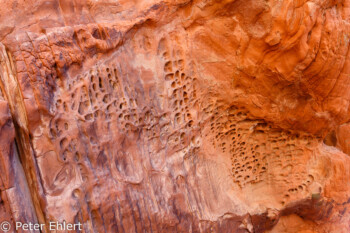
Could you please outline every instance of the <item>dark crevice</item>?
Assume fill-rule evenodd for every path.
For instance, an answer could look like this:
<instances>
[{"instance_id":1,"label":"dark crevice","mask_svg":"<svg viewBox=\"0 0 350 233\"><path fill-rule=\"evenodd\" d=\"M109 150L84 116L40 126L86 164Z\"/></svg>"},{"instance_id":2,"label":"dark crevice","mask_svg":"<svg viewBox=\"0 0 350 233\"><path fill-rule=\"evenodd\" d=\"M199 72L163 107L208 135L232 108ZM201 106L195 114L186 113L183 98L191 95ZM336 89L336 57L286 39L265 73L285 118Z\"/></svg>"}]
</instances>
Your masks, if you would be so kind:
<instances>
[{"instance_id":1,"label":"dark crevice","mask_svg":"<svg viewBox=\"0 0 350 233\"><path fill-rule=\"evenodd\" d=\"M37 214L35 217L40 224L45 224L45 218L43 212L43 202L41 197L43 194L43 189L41 185L41 180L38 169L30 143L27 120L23 97L18 83L16 70L13 61L11 53L6 48L3 44L0 44L0 88L6 101L8 102L11 115L14 126L15 134L15 143L19 161L24 172L24 178L29 189L31 204L34 208L33 213ZM48 232L45 228L44 232Z\"/></svg>"}]
</instances>

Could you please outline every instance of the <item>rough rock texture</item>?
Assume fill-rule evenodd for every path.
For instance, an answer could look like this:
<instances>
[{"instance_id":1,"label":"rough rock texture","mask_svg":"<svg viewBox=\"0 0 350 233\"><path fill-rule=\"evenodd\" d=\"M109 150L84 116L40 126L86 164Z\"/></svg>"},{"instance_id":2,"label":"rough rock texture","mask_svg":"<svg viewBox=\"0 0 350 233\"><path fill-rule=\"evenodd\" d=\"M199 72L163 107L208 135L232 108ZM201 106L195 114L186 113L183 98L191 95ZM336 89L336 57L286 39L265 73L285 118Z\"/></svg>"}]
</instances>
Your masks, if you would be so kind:
<instances>
[{"instance_id":1,"label":"rough rock texture","mask_svg":"<svg viewBox=\"0 0 350 233\"><path fill-rule=\"evenodd\" d=\"M234 0L186 0L80 1L76 0L26 1L9 0L1 4L0 14L1 64L1 90L6 100L0 100L1 181L0 220L23 221L83 223L83 232L338 232L350 232L350 126L350 77L349 36L350 0Z\"/></svg>"},{"instance_id":2,"label":"rough rock texture","mask_svg":"<svg viewBox=\"0 0 350 233\"><path fill-rule=\"evenodd\" d=\"M8 104L0 93L0 141L1 145L0 154L0 167L1 171L0 176L0 222L7 221L12 224L17 221L24 222L37 222L35 210L32 204L31 197L23 170L18 157L16 146L14 142L15 132L9 109Z\"/></svg>"}]
</instances>

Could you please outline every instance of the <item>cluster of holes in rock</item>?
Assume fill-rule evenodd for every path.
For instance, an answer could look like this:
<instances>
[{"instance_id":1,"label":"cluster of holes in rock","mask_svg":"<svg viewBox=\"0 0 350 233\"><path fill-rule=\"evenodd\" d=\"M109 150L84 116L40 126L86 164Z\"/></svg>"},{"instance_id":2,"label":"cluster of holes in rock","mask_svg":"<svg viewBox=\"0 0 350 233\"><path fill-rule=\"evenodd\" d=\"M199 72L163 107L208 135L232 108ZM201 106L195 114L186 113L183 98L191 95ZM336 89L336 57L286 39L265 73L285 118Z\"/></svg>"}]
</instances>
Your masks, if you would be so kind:
<instances>
[{"instance_id":1,"label":"cluster of holes in rock","mask_svg":"<svg viewBox=\"0 0 350 233\"><path fill-rule=\"evenodd\" d=\"M62 162L67 162L74 159L78 163L81 155L76 147L76 139L72 139L70 127L77 128L77 122L102 122L110 128L110 124L117 124L121 132L126 134L136 129L142 129L142 133L146 136L146 139L151 140L155 139L163 145L167 144L180 145L191 140L187 129L192 127L194 123L193 117L190 111L197 97L195 85L196 79L185 74L185 61L177 55L169 56L170 52L168 51L163 53L165 85L169 95L169 105L167 111L159 113L152 106L139 106L138 101L139 96L132 86L128 81L122 78L116 65L100 65L93 68L84 75L79 75L72 80L68 80L63 93L57 97L56 106L56 114L51 123L50 134L53 139L59 144L60 152L59 156ZM97 136L89 135L90 145L98 147L98 140ZM192 141L196 140L192 137Z\"/></svg>"},{"instance_id":2,"label":"cluster of holes in rock","mask_svg":"<svg viewBox=\"0 0 350 233\"><path fill-rule=\"evenodd\" d=\"M192 116L190 112L190 106L197 97L197 91L195 87L196 79L185 74L185 61L180 57L178 60L176 54L180 52L173 51L173 56L170 56L169 51L163 52L163 57L165 61L164 68L166 89L168 90L168 96L170 100L170 107L174 112L174 123L176 128L176 125L181 125L185 123L190 127L193 125L193 121Z\"/></svg>"},{"instance_id":3,"label":"cluster of holes in rock","mask_svg":"<svg viewBox=\"0 0 350 233\"><path fill-rule=\"evenodd\" d=\"M223 152L231 155L233 180L241 187L260 182L265 179L272 179L278 184L283 185L287 185L287 191L283 198L282 205L292 195L305 191L313 180L313 176L300 167L304 165L303 156L307 147L312 147L317 144L318 139L309 135L302 135L274 128L263 120L251 119L247 111L241 108L234 106L226 108L220 106L214 107L218 104L209 104L203 109L206 114L212 113L209 120L210 126L210 132L214 132L214 136L211 140L212 145ZM296 187L288 187L296 181L299 183ZM268 172L269 167L275 168Z\"/></svg>"},{"instance_id":4,"label":"cluster of holes in rock","mask_svg":"<svg viewBox=\"0 0 350 233\"><path fill-rule=\"evenodd\" d=\"M185 69L186 63L183 57L181 49L170 49L167 45L162 52L161 50L161 56L164 63L164 74L165 88L170 112L168 118L172 119L171 121L171 125L166 123L164 125L161 117L160 121L161 129L160 135L169 134L171 135L167 138L167 144L178 145L183 145L189 142L194 142L196 137L189 135L190 130L194 125L195 117L190 111L194 109L194 105L197 99L196 78L192 77L186 73Z\"/></svg>"},{"instance_id":5,"label":"cluster of holes in rock","mask_svg":"<svg viewBox=\"0 0 350 233\"><path fill-rule=\"evenodd\" d=\"M188 76L184 70L184 60L175 57L171 59L168 52L164 52L164 72L165 84L167 88L171 113L164 113L159 115L151 108L138 108L137 97L130 89L129 85L123 82L118 76L117 68L113 66L101 66L102 68L93 69L84 76L79 76L68 85L69 102L59 98L56 106L59 114L76 114L86 122L93 121L99 118L105 122L110 122L115 118L121 130L126 133L133 127L143 126L144 132L149 140L160 137L164 143L172 143L176 145L186 140L188 136L184 128L194 126L190 108L196 99L195 79ZM304 141L308 147L313 139L308 135L300 138L296 135L279 130L273 130L265 121L249 119L247 111L234 107L225 110L218 107L212 111L213 105L209 105L203 112L212 113L210 123L211 131L216 133L212 141L213 146L221 148L223 153L229 152L232 156L232 174L234 181L242 187L252 183L256 183L261 181L269 166L281 166L281 174L293 168L293 163L303 151L296 149L295 142ZM61 150L60 159L66 162L70 157L79 163L81 156L77 147L77 140L68 138L71 122L65 121L65 117L57 117L51 124L51 136L58 139ZM295 192L303 191L313 178L310 174L302 174L300 185L288 189L285 199ZM90 137L91 144L97 144L96 138ZM265 139L259 141L259 137Z\"/></svg>"},{"instance_id":6,"label":"cluster of holes in rock","mask_svg":"<svg viewBox=\"0 0 350 233\"><path fill-rule=\"evenodd\" d=\"M87 167L94 166L98 166L98 159L101 153L103 158L107 158L102 149L101 138L106 136L108 140L114 140L117 132L128 135L133 131L140 129L145 130L151 125L156 124L156 115L152 108L148 106L144 107L139 107L137 93L125 79L122 79L118 73L116 65L107 66L102 64L93 68L84 75L79 75L74 79L67 81L67 84L62 93L57 95L56 114L52 119L50 125L50 136L53 142L59 150L58 159L63 163L76 163L81 175L83 181L88 179L92 172ZM89 146L82 145L76 141L83 136L89 142ZM118 129L116 133L114 129Z\"/></svg>"},{"instance_id":7,"label":"cluster of holes in rock","mask_svg":"<svg viewBox=\"0 0 350 233\"><path fill-rule=\"evenodd\" d=\"M224 153L228 152L231 156L232 166L232 174L234 181L242 187L249 183L255 183L261 181L262 174L266 172L268 164L267 161L267 155L260 147L264 145L255 144L250 142L250 134L253 126L261 124L259 121L252 121L247 118L247 112L241 109L232 107L226 111L216 107L210 120L210 128L211 132L215 132L212 142L213 146L219 149ZM224 116L219 114L225 112Z\"/></svg>"}]
</instances>

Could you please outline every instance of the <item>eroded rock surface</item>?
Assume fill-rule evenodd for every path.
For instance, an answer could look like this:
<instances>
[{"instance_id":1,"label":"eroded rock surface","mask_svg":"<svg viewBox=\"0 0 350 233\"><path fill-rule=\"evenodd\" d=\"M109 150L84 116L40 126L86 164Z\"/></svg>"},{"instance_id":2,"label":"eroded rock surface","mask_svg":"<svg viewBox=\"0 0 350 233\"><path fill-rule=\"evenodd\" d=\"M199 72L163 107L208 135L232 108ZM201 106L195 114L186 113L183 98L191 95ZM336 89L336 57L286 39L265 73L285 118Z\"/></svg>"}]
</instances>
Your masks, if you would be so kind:
<instances>
[{"instance_id":1,"label":"eroded rock surface","mask_svg":"<svg viewBox=\"0 0 350 233\"><path fill-rule=\"evenodd\" d=\"M71 223L82 223L84 232L349 232L350 174L349 141L350 100L349 57L349 0L249 1L180 0L176 1L62 1L36 1L32 3L13 1L4 3L10 24L1 23L0 32L2 40L1 89L4 94L1 132L13 137L1 136L4 175L0 184L1 195L12 185L23 190L23 195L2 196L0 220L19 221L11 206L25 206L33 215L21 215L22 219L44 223L64 220ZM23 166L24 173L20 177L22 186L6 184L5 180ZM13 139L17 142L20 162L5 162L10 158L17 158ZM25 197L26 203L18 202L17 197Z\"/></svg>"},{"instance_id":2,"label":"eroded rock surface","mask_svg":"<svg viewBox=\"0 0 350 233\"><path fill-rule=\"evenodd\" d=\"M0 141L1 145L0 156L0 166L1 170L0 179L0 222L2 223L6 221L14 226L14 222L37 222L36 214L32 202L24 172L17 153L17 149L14 140L15 136L15 132L9 109L8 103L4 99L0 92ZM2 230L8 228L0 228Z\"/></svg>"}]
</instances>

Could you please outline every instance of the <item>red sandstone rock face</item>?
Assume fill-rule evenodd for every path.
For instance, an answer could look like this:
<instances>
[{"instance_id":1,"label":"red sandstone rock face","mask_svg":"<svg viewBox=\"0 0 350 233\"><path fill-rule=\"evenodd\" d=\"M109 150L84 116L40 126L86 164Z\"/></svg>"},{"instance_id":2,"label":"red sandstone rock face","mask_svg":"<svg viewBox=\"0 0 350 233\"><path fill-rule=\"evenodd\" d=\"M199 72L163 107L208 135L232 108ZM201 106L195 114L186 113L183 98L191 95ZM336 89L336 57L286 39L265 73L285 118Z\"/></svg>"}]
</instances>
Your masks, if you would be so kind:
<instances>
[{"instance_id":1,"label":"red sandstone rock face","mask_svg":"<svg viewBox=\"0 0 350 233\"><path fill-rule=\"evenodd\" d=\"M14 226L14 222L20 221L21 222L37 222L35 210L32 204L31 197L27 184L23 170L18 157L16 146L14 142L15 133L13 124L7 102L3 98L0 94L0 141L1 145L0 156L0 166L1 170L0 179L0 223L6 221Z\"/></svg>"},{"instance_id":2,"label":"red sandstone rock face","mask_svg":"<svg viewBox=\"0 0 350 233\"><path fill-rule=\"evenodd\" d=\"M348 154L349 156L350 154L350 135L349 137L350 129L350 124L348 123L349 124L344 124L340 126L339 127L337 131L336 139L337 145L343 152Z\"/></svg>"},{"instance_id":3,"label":"red sandstone rock face","mask_svg":"<svg viewBox=\"0 0 350 233\"><path fill-rule=\"evenodd\" d=\"M6 100L0 100L1 169L3 173L0 180L1 202L0 220L46 223L46 233L50 221L82 222L84 232L349 232L350 169L349 148L349 49L349 1L238 1L74 1L39 1L31 2L7 1L1 11L7 21L0 25L0 36L4 45L1 50L1 90ZM14 145L15 129L20 166ZM8 190L19 190L17 196ZM17 174L11 184L7 180Z\"/></svg>"}]
</instances>

